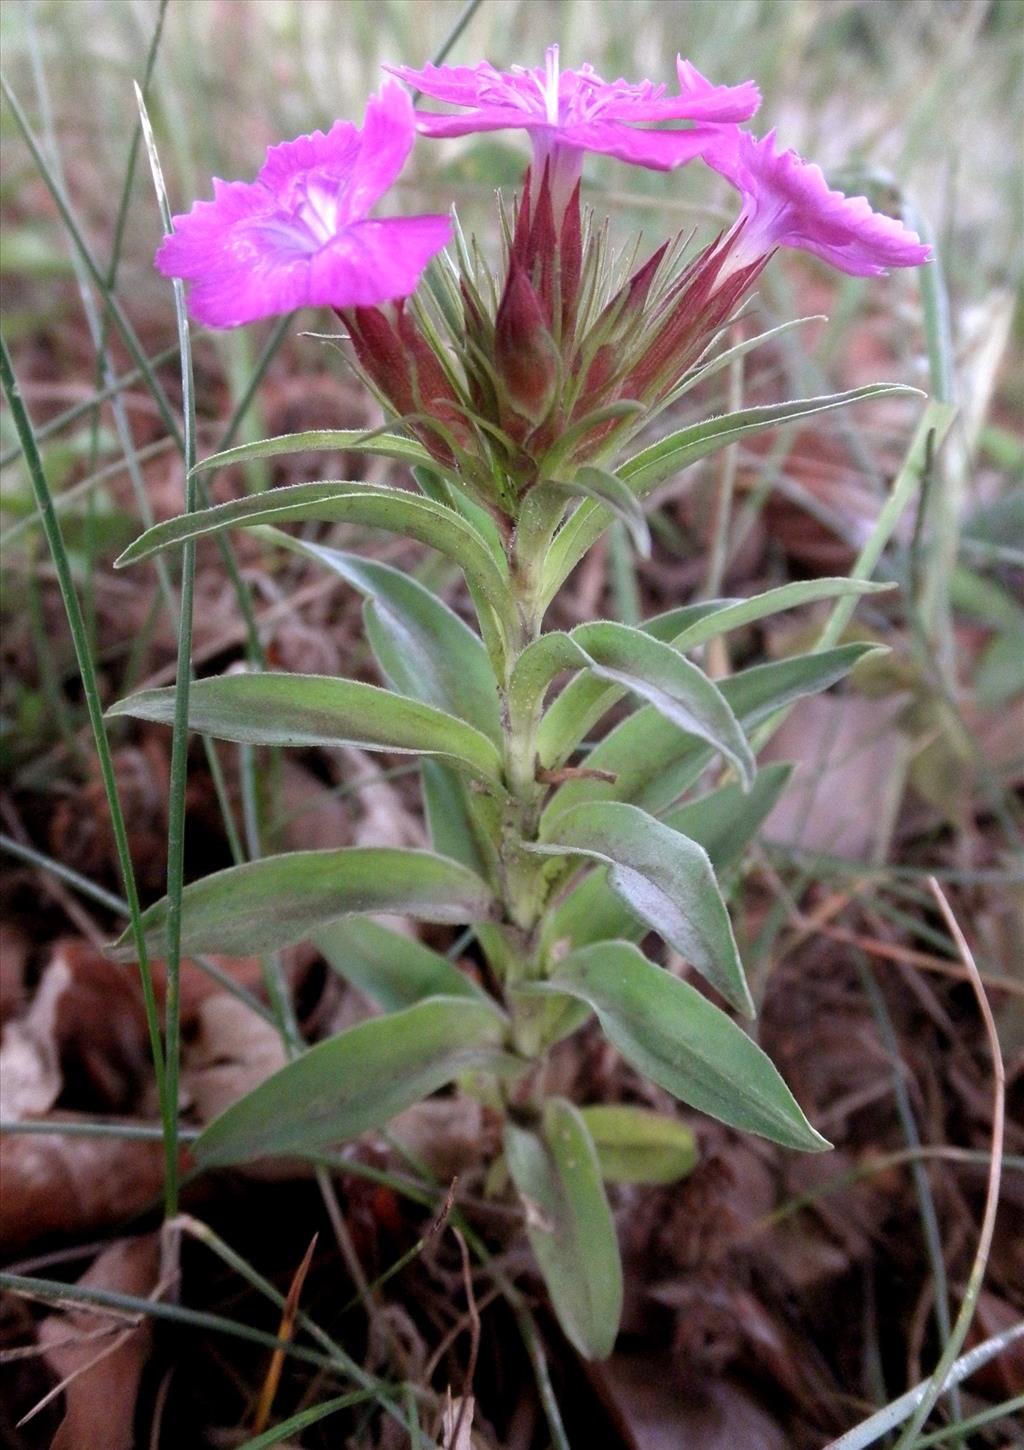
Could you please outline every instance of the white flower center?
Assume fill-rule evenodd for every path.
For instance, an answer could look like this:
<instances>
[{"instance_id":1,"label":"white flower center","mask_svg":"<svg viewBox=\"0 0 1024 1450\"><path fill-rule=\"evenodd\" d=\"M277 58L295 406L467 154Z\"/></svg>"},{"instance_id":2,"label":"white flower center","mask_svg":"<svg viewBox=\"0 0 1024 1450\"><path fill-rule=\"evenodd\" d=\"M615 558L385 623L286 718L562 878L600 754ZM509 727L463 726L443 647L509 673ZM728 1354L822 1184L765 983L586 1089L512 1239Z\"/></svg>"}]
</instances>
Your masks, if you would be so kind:
<instances>
[{"instance_id":1,"label":"white flower center","mask_svg":"<svg viewBox=\"0 0 1024 1450\"><path fill-rule=\"evenodd\" d=\"M337 234L340 196L337 185L327 186L313 174L306 178L301 187L301 201L297 211L297 216L320 245L324 245Z\"/></svg>"},{"instance_id":2,"label":"white flower center","mask_svg":"<svg viewBox=\"0 0 1024 1450\"><path fill-rule=\"evenodd\" d=\"M560 79L559 56L559 45L553 44L545 51L545 80L542 93L545 103L546 119L551 126L558 125L560 117L559 112L559 87Z\"/></svg>"}]
</instances>

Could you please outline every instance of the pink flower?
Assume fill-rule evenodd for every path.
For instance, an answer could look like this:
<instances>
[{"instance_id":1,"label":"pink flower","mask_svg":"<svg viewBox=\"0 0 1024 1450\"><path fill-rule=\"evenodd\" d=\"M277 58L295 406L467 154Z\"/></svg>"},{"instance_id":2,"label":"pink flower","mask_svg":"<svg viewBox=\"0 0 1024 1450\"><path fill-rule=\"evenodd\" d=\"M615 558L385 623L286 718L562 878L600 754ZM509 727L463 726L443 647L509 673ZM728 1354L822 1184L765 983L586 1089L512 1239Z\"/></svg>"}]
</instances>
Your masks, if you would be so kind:
<instances>
[{"instance_id":1,"label":"pink flower","mask_svg":"<svg viewBox=\"0 0 1024 1450\"><path fill-rule=\"evenodd\" d=\"M215 328L232 327L303 306L369 306L412 294L428 261L450 238L450 220L440 215L371 220L367 214L399 174L416 136L412 103L402 87L389 79L368 103L362 131L350 122L336 121L327 134L318 131L268 149L266 161L254 183L213 181L214 201L197 201L189 214L174 217L174 229L156 252L156 267L165 275L190 281L190 310L197 320Z\"/></svg>"},{"instance_id":2,"label":"pink flower","mask_svg":"<svg viewBox=\"0 0 1024 1450\"><path fill-rule=\"evenodd\" d=\"M889 267L917 266L930 259L930 249L898 220L874 211L864 196L849 197L830 189L819 166L804 162L795 151L776 152L774 130L760 140L736 127L723 128L703 154L703 159L743 194L742 214L730 234L730 248L723 275L763 259L779 245L808 250L846 273L864 276L883 275Z\"/></svg>"},{"instance_id":3,"label":"pink flower","mask_svg":"<svg viewBox=\"0 0 1024 1450\"><path fill-rule=\"evenodd\" d=\"M597 152L655 170L670 170L699 155L715 131L712 124L688 130L649 130L642 126L678 119L711 124L749 119L759 105L759 91L752 81L733 87L715 87L689 63L677 58L680 94L666 97L664 86L647 81L635 85L621 79L607 83L587 64L577 71L559 69L558 45L548 47L544 68L516 67L501 73L486 61L474 67L388 67L393 73L435 100L466 108L465 113L416 112L420 131L430 137L453 137L481 131L522 128L530 132L534 150L533 181L539 186L546 162L550 160L558 216L580 175L583 152Z\"/></svg>"}]
</instances>

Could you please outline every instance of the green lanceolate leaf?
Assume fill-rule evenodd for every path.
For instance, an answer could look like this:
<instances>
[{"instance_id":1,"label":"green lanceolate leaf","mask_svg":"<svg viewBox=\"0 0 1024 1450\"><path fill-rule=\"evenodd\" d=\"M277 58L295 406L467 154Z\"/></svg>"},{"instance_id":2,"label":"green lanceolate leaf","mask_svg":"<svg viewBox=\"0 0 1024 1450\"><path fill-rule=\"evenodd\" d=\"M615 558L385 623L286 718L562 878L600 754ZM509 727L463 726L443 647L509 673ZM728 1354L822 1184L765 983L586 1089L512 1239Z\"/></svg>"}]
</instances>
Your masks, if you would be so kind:
<instances>
[{"instance_id":1,"label":"green lanceolate leaf","mask_svg":"<svg viewBox=\"0 0 1024 1450\"><path fill-rule=\"evenodd\" d=\"M348 482L328 481L279 488L167 520L144 532L115 562L115 568L135 563L186 540L214 534L226 528L305 521L356 523L406 535L455 560L502 620L509 621L510 607L507 580L496 559L474 528L453 510L419 495Z\"/></svg>"},{"instance_id":2,"label":"green lanceolate leaf","mask_svg":"<svg viewBox=\"0 0 1024 1450\"><path fill-rule=\"evenodd\" d=\"M572 678L552 702L540 723L538 735L538 756L546 766L561 765L602 717L626 692L622 687L615 686L589 670ZM739 601L727 599L680 606L647 620L639 627L646 634L666 644L673 644L676 636L711 613Z\"/></svg>"},{"instance_id":3,"label":"green lanceolate leaf","mask_svg":"<svg viewBox=\"0 0 1024 1450\"><path fill-rule=\"evenodd\" d=\"M527 1234L547 1286L561 1327L578 1351L586 1358L604 1358L612 1352L622 1310L622 1272L615 1230L602 1182L597 1154L579 1111L562 1098L547 1099L540 1124L534 1129L508 1122L505 1135L505 1153L511 1177L525 1207Z\"/></svg>"},{"instance_id":4,"label":"green lanceolate leaf","mask_svg":"<svg viewBox=\"0 0 1024 1450\"><path fill-rule=\"evenodd\" d=\"M689 1175L698 1162L698 1149L693 1131L676 1118L634 1105L610 1104L582 1107L580 1112L597 1152L601 1172L605 1182L659 1185L671 1184Z\"/></svg>"},{"instance_id":5,"label":"green lanceolate leaf","mask_svg":"<svg viewBox=\"0 0 1024 1450\"><path fill-rule=\"evenodd\" d=\"M569 781L558 788L544 813L546 823L571 806L586 800L613 799L630 801L656 814L665 809L693 784L712 756L703 742L682 735L648 706L622 721L587 757L587 766L615 775L614 782L591 779ZM758 666L719 682L719 689L746 731L784 705L831 687L877 647L869 645L855 644Z\"/></svg>"},{"instance_id":6,"label":"green lanceolate leaf","mask_svg":"<svg viewBox=\"0 0 1024 1450\"><path fill-rule=\"evenodd\" d=\"M372 1018L315 1046L273 1075L215 1120L193 1144L193 1153L201 1168L223 1166L265 1157L316 1152L374 1128L469 1070L507 1071L522 1065L501 1050L507 1025L496 1007L460 998L435 997L391 1015Z\"/></svg>"},{"instance_id":7,"label":"green lanceolate leaf","mask_svg":"<svg viewBox=\"0 0 1024 1450\"><path fill-rule=\"evenodd\" d=\"M314 451L361 454L387 457L404 463L437 467L436 461L422 445L402 436L384 431L370 432L358 430L309 430L238 445L200 460L192 471L197 473L244 463L257 459Z\"/></svg>"},{"instance_id":8,"label":"green lanceolate leaf","mask_svg":"<svg viewBox=\"0 0 1024 1450\"><path fill-rule=\"evenodd\" d=\"M571 497L581 497L596 500L602 504L623 523L638 554L645 558L650 557L651 543L649 527L641 503L627 483L610 471L591 465L580 468L572 481L547 480L541 487L541 491L552 491Z\"/></svg>"},{"instance_id":9,"label":"green lanceolate leaf","mask_svg":"<svg viewBox=\"0 0 1024 1450\"><path fill-rule=\"evenodd\" d=\"M615 470L639 498L645 497L661 484L700 459L742 439L815 414L876 397L902 394L920 396L917 389L891 384L875 384L831 395L748 409L696 423L650 445ZM610 522L611 514L601 503L586 500L568 521L555 541L545 567L542 598L546 604Z\"/></svg>"},{"instance_id":10,"label":"green lanceolate leaf","mask_svg":"<svg viewBox=\"0 0 1024 1450\"><path fill-rule=\"evenodd\" d=\"M645 633L683 653L727 632L800 605L834 597L855 596L885 591L893 586L843 578L802 581L783 586L750 599L727 599L680 607L646 620L640 629ZM553 703L540 725L537 750L545 765L561 764L604 714L622 697L623 689L612 687L595 675L583 675L571 681Z\"/></svg>"},{"instance_id":11,"label":"green lanceolate leaf","mask_svg":"<svg viewBox=\"0 0 1024 1450\"><path fill-rule=\"evenodd\" d=\"M746 787L752 784L756 771L753 754L730 706L717 686L700 670L671 647L644 635L643 631L608 622L579 625L571 635L595 661L602 677L611 683L621 685L648 702L664 718L681 730L700 737L722 753L736 768Z\"/></svg>"},{"instance_id":12,"label":"green lanceolate leaf","mask_svg":"<svg viewBox=\"0 0 1024 1450\"><path fill-rule=\"evenodd\" d=\"M788 763L777 763L762 767L751 791L745 793L733 782L669 812L664 818L665 824L700 845L706 851L715 873L720 873L737 862L777 802L793 769ZM567 939L575 948L596 941L620 938L638 941L647 929L611 889L605 871L594 871L581 882L547 915L544 932L545 947Z\"/></svg>"},{"instance_id":13,"label":"green lanceolate leaf","mask_svg":"<svg viewBox=\"0 0 1024 1450\"><path fill-rule=\"evenodd\" d=\"M332 968L388 1012L398 1011L432 996L463 997L479 1001L487 995L448 959L418 941L388 929L372 919L352 916L334 923L316 933L312 941Z\"/></svg>"},{"instance_id":14,"label":"green lanceolate leaf","mask_svg":"<svg viewBox=\"0 0 1024 1450\"><path fill-rule=\"evenodd\" d=\"M696 648L711 639L771 616L810 603L833 598L870 595L891 591L896 585L841 577L793 582L748 599L724 603L720 609L685 628L672 641L674 647L683 652Z\"/></svg>"},{"instance_id":15,"label":"green lanceolate leaf","mask_svg":"<svg viewBox=\"0 0 1024 1450\"><path fill-rule=\"evenodd\" d=\"M727 912L706 852L698 844L633 805L607 802L582 804L557 817L543 836L544 844L529 848L544 853L567 853L608 864L608 886L642 922L655 931L701 973L732 1005L751 1017L755 1014Z\"/></svg>"},{"instance_id":16,"label":"green lanceolate leaf","mask_svg":"<svg viewBox=\"0 0 1024 1450\"><path fill-rule=\"evenodd\" d=\"M432 460L429 466L414 466L412 472L420 491L427 497L453 509L467 519L490 548L500 566L504 567L506 555L494 518L466 492L463 482L458 476L443 476Z\"/></svg>"},{"instance_id":17,"label":"green lanceolate leaf","mask_svg":"<svg viewBox=\"0 0 1024 1450\"><path fill-rule=\"evenodd\" d=\"M654 638L674 645L677 638L692 625L729 606L743 601L737 598L730 597L703 601L675 607L644 620L638 627Z\"/></svg>"},{"instance_id":18,"label":"green lanceolate leaf","mask_svg":"<svg viewBox=\"0 0 1024 1450\"><path fill-rule=\"evenodd\" d=\"M231 955L263 954L308 937L335 920L351 914L397 913L432 922L460 924L491 919L498 909L489 887L461 864L425 851L384 848L352 848L337 850L302 851L263 858L210 875L185 887L182 898L182 953L220 952ZM148 944L160 955L164 948L167 902L165 897L143 912L142 923ZM115 944L124 957L133 951L127 932Z\"/></svg>"},{"instance_id":19,"label":"green lanceolate leaf","mask_svg":"<svg viewBox=\"0 0 1024 1450\"><path fill-rule=\"evenodd\" d=\"M762 767L752 791L745 793L733 782L667 812L663 819L667 825L700 844L707 853L716 873L722 873L737 863L779 799L794 768L789 762L778 762Z\"/></svg>"},{"instance_id":20,"label":"green lanceolate leaf","mask_svg":"<svg viewBox=\"0 0 1024 1450\"><path fill-rule=\"evenodd\" d=\"M465 720L498 744L501 738L500 711L495 677L482 640L438 596L407 574L392 567L294 537L275 529L260 529L261 536L315 560L338 575L366 597L368 635L380 668L392 689Z\"/></svg>"},{"instance_id":21,"label":"green lanceolate leaf","mask_svg":"<svg viewBox=\"0 0 1024 1450\"><path fill-rule=\"evenodd\" d=\"M732 1126L764 1136L783 1145L807 1151L821 1151L831 1146L811 1127L771 1060L730 1018L687 983L651 963L631 944L616 942L589 946L568 956L553 973L549 987L539 986L533 990L555 990L579 997L593 1008L607 1037L634 1068L684 1102Z\"/></svg>"},{"instance_id":22,"label":"green lanceolate leaf","mask_svg":"<svg viewBox=\"0 0 1024 1450\"><path fill-rule=\"evenodd\" d=\"M434 760L423 760L420 766L423 798L431 844L435 851L460 862L493 885L501 881L501 866L495 844L501 838L502 802L494 795L477 791L454 771ZM480 923L475 927L475 935L489 962L500 978L505 978L509 969L509 948L502 927Z\"/></svg>"},{"instance_id":23,"label":"green lanceolate leaf","mask_svg":"<svg viewBox=\"0 0 1024 1450\"><path fill-rule=\"evenodd\" d=\"M697 364L666 397L661 405L662 409L669 406L699 383L704 383L731 363L788 331L805 325L811 322L824 322L828 319L823 315L811 315L790 320L716 353L706 362Z\"/></svg>"},{"instance_id":24,"label":"green lanceolate leaf","mask_svg":"<svg viewBox=\"0 0 1024 1450\"><path fill-rule=\"evenodd\" d=\"M565 669L585 667L601 681L640 696L677 729L700 738L721 752L737 769L746 786L752 782L756 768L748 742L722 692L699 669L670 646L630 626L609 622L580 625L569 634L553 632L543 636L521 653L513 672L510 691L522 706L539 702L549 681ZM544 742L540 759L547 764L543 750L550 744L541 722L540 737Z\"/></svg>"},{"instance_id":25,"label":"green lanceolate leaf","mask_svg":"<svg viewBox=\"0 0 1024 1450\"><path fill-rule=\"evenodd\" d=\"M194 682L189 693L189 727L221 739L244 743L294 747L354 745L365 749L440 757L494 788L501 789L501 758L493 742L467 723L421 702L363 682L330 677L267 673L228 675ZM174 689L154 689L141 692L117 703L108 713L167 723L173 721Z\"/></svg>"},{"instance_id":26,"label":"green lanceolate leaf","mask_svg":"<svg viewBox=\"0 0 1024 1450\"><path fill-rule=\"evenodd\" d=\"M497 853L494 844L500 837L501 814L500 802L493 797L470 791L457 773L435 760L424 760L421 764L421 781L424 806L432 847L438 853L459 861L487 880L496 879L498 871Z\"/></svg>"}]
</instances>

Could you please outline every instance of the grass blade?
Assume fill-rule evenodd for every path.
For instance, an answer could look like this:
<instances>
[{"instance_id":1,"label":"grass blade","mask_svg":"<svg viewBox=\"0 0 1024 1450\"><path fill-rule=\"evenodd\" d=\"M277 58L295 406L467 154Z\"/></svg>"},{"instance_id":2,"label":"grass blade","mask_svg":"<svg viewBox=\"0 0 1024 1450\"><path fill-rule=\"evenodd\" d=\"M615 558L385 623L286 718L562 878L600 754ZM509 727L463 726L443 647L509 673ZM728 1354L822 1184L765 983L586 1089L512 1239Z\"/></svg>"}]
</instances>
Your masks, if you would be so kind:
<instances>
[{"instance_id":1,"label":"grass blade","mask_svg":"<svg viewBox=\"0 0 1024 1450\"><path fill-rule=\"evenodd\" d=\"M108 384L100 388L89 397L63 411L35 429L37 443L42 443L75 423L113 397L121 393L139 381L143 375L141 369L134 368L125 373L111 378ZM0 455L0 470L7 467L21 457L21 444L14 443ZM178 354L177 343L148 359L154 370Z\"/></svg>"},{"instance_id":2,"label":"grass blade","mask_svg":"<svg viewBox=\"0 0 1024 1450\"><path fill-rule=\"evenodd\" d=\"M371 1397L370 1391L357 1391L336 1397L297 1413L253 1438L246 1440L238 1450L267 1450L273 1446L279 1445L282 1441L337 1412L364 1402Z\"/></svg>"},{"instance_id":3,"label":"grass blade","mask_svg":"<svg viewBox=\"0 0 1024 1450\"><path fill-rule=\"evenodd\" d=\"M25 457L68 620L110 814L117 855L128 906L132 934L138 953L139 969L162 1119L168 1139L173 1136L173 1105L168 1096L158 1011L141 920L141 911L126 826L118 794L116 777L103 717L103 709L85 623L73 581L70 564L28 413L22 399L5 340L0 334L0 377Z\"/></svg>"},{"instance_id":4,"label":"grass blade","mask_svg":"<svg viewBox=\"0 0 1024 1450\"><path fill-rule=\"evenodd\" d=\"M166 427L180 449L184 449L184 442L169 400L131 323L113 292L109 289L86 241L82 230L61 187L56 180L19 102L4 77L0 75L0 86L13 114L18 127L45 184L91 280L103 297L104 303L129 353L145 379Z\"/></svg>"},{"instance_id":5,"label":"grass blade","mask_svg":"<svg viewBox=\"0 0 1024 1450\"><path fill-rule=\"evenodd\" d=\"M827 1445L824 1450L866 1450L906 1420L923 1400L931 1387L931 1379L921 1382L894 1401ZM950 1367L944 1382L945 1390L958 1385L1004 1353L1014 1344L1024 1337L1024 1320L978 1345L956 1360Z\"/></svg>"},{"instance_id":6,"label":"grass blade","mask_svg":"<svg viewBox=\"0 0 1024 1450\"><path fill-rule=\"evenodd\" d=\"M929 883L945 923L968 971L986 1031L993 1065L993 1108L991 1158L986 1199L976 1252L955 1324L934 1371L897 1444L896 1450L909 1450L939 1397L950 1388L950 1374L972 1323L990 1253L999 1201L1005 1126L1005 1069L995 1020L971 951L946 897L938 883L933 878Z\"/></svg>"},{"instance_id":7,"label":"grass blade","mask_svg":"<svg viewBox=\"0 0 1024 1450\"><path fill-rule=\"evenodd\" d=\"M181 580L174 720L172 735L168 813L165 1040L166 1044L165 1087L174 1118L170 1118L166 1145L165 1215L170 1218L177 1213L178 1185L177 1107L180 1057L180 987L182 900L184 885L184 848L187 771L189 694L190 690L195 566L195 544L189 541L182 549ZM194 393L190 337L183 282L176 278L173 283L181 361L183 412L184 418L185 514L195 511L197 504L197 487L192 472L196 462ZM166 234L172 230L171 212L143 93L136 84L136 97L163 225Z\"/></svg>"}]
</instances>

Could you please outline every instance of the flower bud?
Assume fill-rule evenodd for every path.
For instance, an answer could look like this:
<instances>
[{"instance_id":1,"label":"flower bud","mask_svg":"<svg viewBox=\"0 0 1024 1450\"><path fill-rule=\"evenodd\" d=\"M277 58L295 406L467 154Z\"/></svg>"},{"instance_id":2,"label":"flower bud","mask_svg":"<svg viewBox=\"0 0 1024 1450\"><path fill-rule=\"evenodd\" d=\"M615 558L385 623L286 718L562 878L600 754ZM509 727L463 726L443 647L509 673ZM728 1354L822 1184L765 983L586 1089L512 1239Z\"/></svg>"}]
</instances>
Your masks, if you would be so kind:
<instances>
[{"instance_id":1,"label":"flower bud","mask_svg":"<svg viewBox=\"0 0 1024 1450\"><path fill-rule=\"evenodd\" d=\"M445 463L452 463L454 455L447 439L453 435L462 443L467 433L459 400L440 362L402 302L394 305L394 321L383 308L353 308L344 313L358 361L367 376L399 417L418 419L410 425L415 435L434 456Z\"/></svg>"},{"instance_id":2,"label":"flower bud","mask_svg":"<svg viewBox=\"0 0 1024 1450\"><path fill-rule=\"evenodd\" d=\"M355 307L339 313L348 329L358 361L370 380L399 416L411 415L416 409L409 367L401 339L389 317L381 307Z\"/></svg>"},{"instance_id":3,"label":"flower bud","mask_svg":"<svg viewBox=\"0 0 1024 1450\"><path fill-rule=\"evenodd\" d=\"M700 356L722 326L726 323L762 268L763 260L723 276L723 259L729 254L727 238L711 244L688 265L666 295L664 310L666 319L652 337L642 356L622 384L621 395L653 403L660 401Z\"/></svg>"},{"instance_id":4,"label":"flower bud","mask_svg":"<svg viewBox=\"0 0 1024 1450\"><path fill-rule=\"evenodd\" d=\"M582 224L580 202L580 187L577 181L562 219L559 242L559 276L560 282L562 339L573 338L575 330L575 322L582 268Z\"/></svg>"},{"instance_id":5,"label":"flower bud","mask_svg":"<svg viewBox=\"0 0 1024 1450\"><path fill-rule=\"evenodd\" d=\"M546 323L541 301L522 268L513 262L495 320L494 361L503 399L514 412L537 426L548 417L558 395L561 369L558 351Z\"/></svg>"}]
</instances>

